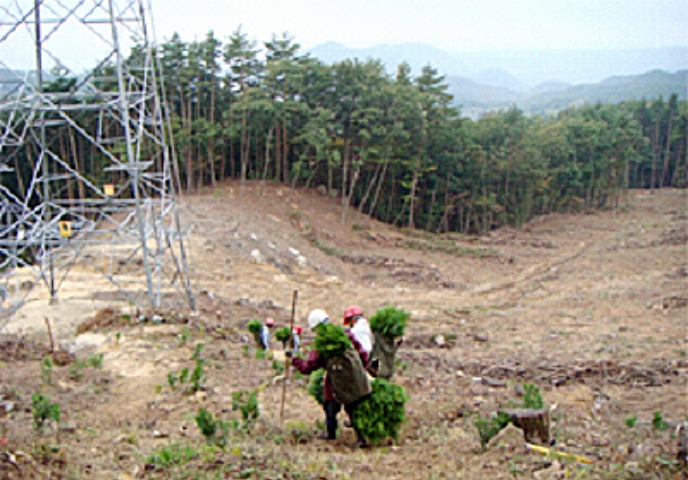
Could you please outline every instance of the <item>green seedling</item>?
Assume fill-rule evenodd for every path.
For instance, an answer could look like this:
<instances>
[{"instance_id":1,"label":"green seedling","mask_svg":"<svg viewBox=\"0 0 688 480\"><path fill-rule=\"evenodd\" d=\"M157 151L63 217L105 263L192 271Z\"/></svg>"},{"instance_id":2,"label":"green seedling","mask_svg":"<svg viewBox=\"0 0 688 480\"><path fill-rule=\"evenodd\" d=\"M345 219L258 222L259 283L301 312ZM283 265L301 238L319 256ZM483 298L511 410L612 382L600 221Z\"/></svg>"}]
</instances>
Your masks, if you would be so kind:
<instances>
[{"instance_id":1,"label":"green seedling","mask_svg":"<svg viewBox=\"0 0 688 480\"><path fill-rule=\"evenodd\" d=\"M179 342L180 346L186 344L189 339L191 335L191 332L188 326L183 326L179 335Z\"/></svg>"},{"instance_id":2,"label":"green seedling","mask_svg":"<svg viewBox=\"0 0 688 480\"><path fill-rule=\"evenodd\" d=\"M119 344L121 339L121 332L118 332L115 334L116 344Z\"/></svg>"},{"instance_id":3,"label":"green seedling","mask_svg":"<svg viewBox=\"0 0 688 480\"><path fill-rule=\"evenodd\" d=\"M179 379L179 377L175 376L172 372L168 372L167 378L168 382L169 385L172 390L175 390L175 387L176 383Z\"/></svg>"},{"instance_id":4,"label":"green seedling","mask_svg":"<svg viewBox=\"0 0 688 480\"><path fill-rule=\"evenodd\" d=\"M197 360L201 358L200 355L204 347L204 343L198 343L195 347L194 351L191 358L193 360Z\"/></svg>"},{"instance_id":5,"label":"green seedling","mask_svg":"<svg viewBox=\"0 0 688 480\"><path fill-rule=\"evenodd\" d=\"M228 443L229 429L230 427L228 423L215 418L213 414L204 408L200 407L197 414L194 418L196 423L196 424L204 437L208 445L212 445L219 446L224 448Z\"/></svg>"},{"instance_id":6,"label":"green seedling","mask_svg":"<svg viewBox=\"0 0 688 480\"><path fill-rule=\"evenodd\" d=\"M87 365L95 369L102 369L103 358L103 354L97 354L92 356L87 359Z\"/></svg>"},{"instance_id":7,"label":"green seedling","mask_svg":"<svg viewBox=\"0 0 688 480\"><path fill-rule=\"evenodd\" d=\"M542 409L544 406L544 401L537 386L533 384L523 383L524 395L524 400L523 404L524 408L531 409Z\"/></svg>"},{"instance_id":8,"label":"green seedling","mask_svg":"<svg viewBox=\"0 0 688 480\"><path fill-rule=\"evenodd\" d=\"M84 366L85 366L83 362L77 361L69 367L68 374L68 378L69 378L75 381L80 381L83 377L83 370Z\"/></svg>"},{"instance_id":9,"label":"green seedling","mask_svg":"<svg viewBox=\"0 0 688 480\"><path fill-rule=\"evenodd\" d=\"M41 376L43 383L48 385L52 384L53 365L52 360L48 357L44 357L41 367Z\"/></svg>"},{"instance_id":10,"label":"green seedling","mask_svg":"<svg viewBox=\"0 0 688 480\"><path fill-rule=\"evenodd\" d=\"M44 395L40 392L35 392L32 397L32 411L34 423L34 430L41 434L47 421L52 420L59 423L60 417L60 405L56 403L50 403L50 397Z\"/></svg>"},{"instance_id":11,"label":"green seedling","mask_svg":"<svg viewBox=\"0 0 688 480\"><path fill-rule=\"evenodd\" d=\"M634 415L630 417L625 419L624 421L625 425L629 428L634 428L637 422L637 415Z\"/></svg>"},{"instance_id":12,"label":"green seedling","mask_svg":"<svg viewBox=\"0 0 688 480\"><path fill-rule=\"evenodd\" d=\"M195 392L199 391L202 387L202 384L207 380L207 376L204 375L203 366L203 359L198 358L196 362L196 366L191 374L190 381L192 384L192 391Z\"/></svg>"},{"instance_id":13,"label":"green seedling","mask_svg":"<svg viewBox=\"0 0 688 480\"><path fill-rule=\"evenodd\" d=\"M667 423L663 418L662 414L659 412L655 412L652 420L652 424L654 429L662 431L663 430L667 430L669 427Z\"/></svg>"}]
</instances>

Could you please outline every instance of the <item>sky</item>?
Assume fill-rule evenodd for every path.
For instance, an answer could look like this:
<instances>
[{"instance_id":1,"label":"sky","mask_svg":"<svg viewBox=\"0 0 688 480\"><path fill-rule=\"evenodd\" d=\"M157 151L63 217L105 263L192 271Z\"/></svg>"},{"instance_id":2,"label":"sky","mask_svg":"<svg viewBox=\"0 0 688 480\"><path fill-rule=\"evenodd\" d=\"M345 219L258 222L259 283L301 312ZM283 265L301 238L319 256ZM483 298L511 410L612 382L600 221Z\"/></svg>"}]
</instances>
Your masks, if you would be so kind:
<instances>
[{"instance_id":1,"label":"sky","mask_svg":"<svg viewBox=\"0 0 688 480\"><path fill-rule=\"evenodd\" d=\"M185 41L202 38L211 29L223 41L240 25L249 38L261 42L287 30L305 49L331 40L358 48L382 44L427 43L450 52L464 51L570 49L626 49L688 45L688 0L317 0L197 0L152 0L157 37L160 42L177 31Z\"/></svg>"},{"instance_id":2,"label":"sky","mask_svg":"<svg viewBox=\"0 0 688 480\"><path fill-rule=\"evenodd\" d=\"M290 33L304 50L329 41L356 48L370 47L381 44L425 43L449 52L581 49L632 49L688 45L688 0L241 0L142 0L152 5L154 36L160 44L178 31L183 41L202 40L210 29L223 43L239 27L260 47L275 34ZM104 46L112 34L108 24L91 25L86 29L72 18L53 31L55 24L43 26L46 38L44 67L47 71L59 61L70 67L90 68L105 57ZM18 70L35 69L32 25L26 24L14 29L10 14L20 19L35 0L0 0L0 66ZM59 17L79 0L43 0L42 18ZM101 5L98 15L107 16L107 2L84 0L78 11L88 11L95 2ZM127 5L133 0L113 0L116 5Z\"/></svg>"}]
</instances>

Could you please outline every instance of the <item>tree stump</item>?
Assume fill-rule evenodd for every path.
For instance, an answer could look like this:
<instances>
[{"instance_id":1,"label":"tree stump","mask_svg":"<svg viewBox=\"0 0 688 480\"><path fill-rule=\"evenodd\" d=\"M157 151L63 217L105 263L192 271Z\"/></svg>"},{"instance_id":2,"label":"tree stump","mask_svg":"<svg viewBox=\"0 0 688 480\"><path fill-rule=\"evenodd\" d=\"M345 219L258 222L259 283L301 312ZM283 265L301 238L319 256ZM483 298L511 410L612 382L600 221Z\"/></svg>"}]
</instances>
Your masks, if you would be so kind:
<instances>
[{"instance_id":1,"label":"tree stump","mask_svg":"<svg viewBox=\"0 0 688 480\"><path fill-rule=\"evenodd\" d=\"M549 445L550 440L549 429L550 431L549 409L506 409L499 412L509 416L514 425L523 430L526 442L541 445Z\"/></svg>"}]
</instances>

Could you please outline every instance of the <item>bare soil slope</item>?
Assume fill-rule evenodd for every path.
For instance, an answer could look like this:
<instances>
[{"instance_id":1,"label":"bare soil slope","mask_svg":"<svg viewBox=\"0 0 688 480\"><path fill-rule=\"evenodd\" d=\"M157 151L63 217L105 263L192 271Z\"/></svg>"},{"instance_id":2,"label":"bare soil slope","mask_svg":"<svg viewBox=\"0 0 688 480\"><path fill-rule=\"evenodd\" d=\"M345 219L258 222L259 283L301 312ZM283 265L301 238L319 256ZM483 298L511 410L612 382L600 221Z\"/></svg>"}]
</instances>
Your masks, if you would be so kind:
<instances>
[{"instance_id":1,"label":"bare soil slope","mask_svg":"<svg viewBox=\"0 0 688 480\"><path fill-rule=\"evenodd\" d=\"M687 206L685 191L630 192L627 205L616 211L585 215L556 215L540 218L519 230L504 230L479 238L393 229L353 210L342 211L339 201L311 191L298 192L268 184L261 195L255 182L243 190L233 183L183 200L183 217L190 230L190 254L198 314L179 309L158 312L166 322L152 325L153 312L139 312L128 305L88 295L91 288L103 288L98 278L79 268L65 283L60 305L49 306L40 291L0 336L0 437L7 438L0 469L7 478L29 478L50 472L56 478L349 478L533 478L555 478L563 467L587 478L680 478L673 427L686 417ZM274 316L281 324L288 322L292 290L299 290L297 320L303 324L310 308L324 308L337 321L348 304L359 304L368 315L387 303L403 307L414 314L400 356L402 364L396 380L409 392L408 417L399 446L355 450L349 429L332 445L314 438L323 413L305 391L306 379L293 378L288 387L285 420L279 421L282 384L272 380L281 373L281 363L254 359L254 346L243 342L248 319ZM523 401L518 385L525 381L538 386L547 405L552 406L552 432L559 448L594 460L592 465L550 463L547 457L525 452L521 441L482 452L474 420ZM192 417L201 405L225 420L242 420L231 395L259 389L260 418L250 429L232 430L226 451L201 448L202 439ZM84 361L97 352L103 355L102 370L74 362L53 369L50 385L40 373L45 350L44 315L52 318L59 340ZM61 429L48 428L41 437L31 432L31 394L40 388L62 407ZM196 365L191 356L201 342L205 378L195 394L169 385L168 378ZM108 305L83 331L75 341L76 327ZM623 422L635 416L638 424L632 429ZM32 335L23 340L13 335L21 331ZM672 427L665 430L655 411ZM138 323L138 313L150 320Z\"/></svg>"}]
</instances>

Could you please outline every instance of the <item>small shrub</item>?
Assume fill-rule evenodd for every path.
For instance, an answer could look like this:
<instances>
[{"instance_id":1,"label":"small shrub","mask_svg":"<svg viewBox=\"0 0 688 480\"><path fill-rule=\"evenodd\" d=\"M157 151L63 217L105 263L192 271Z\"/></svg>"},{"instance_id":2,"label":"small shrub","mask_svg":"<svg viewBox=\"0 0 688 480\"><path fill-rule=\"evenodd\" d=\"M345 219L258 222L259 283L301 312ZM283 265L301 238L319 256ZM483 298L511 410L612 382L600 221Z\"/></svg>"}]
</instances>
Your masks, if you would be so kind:
<instances>
[{"instance_id":1,"label":"small shrub","mask_svg":"<svg viewBox=\"0 0 688 480\"><path fill-rule=\"evenodd\" d=\"M60 410L60 405L56 403L50 403L50 397L44 395L40 392L35 392L32 397L32 411L34 423L34 428L37 432L42 433L45 423L50 420L57 422L60 420L61 413Z\"/></svg>"},{"instance_id":2,"label":"small shrub","mask_svg":"<svg viewBox=\"0 0 688 480\"><path fill-rule=\"evenodd\" d=\"M266 355L265 350L264 350L261 348L256 351L254 358L260 360L261 360L265 359Z\"/></svg>"},{"instance_id":3,"label":"small shrub","mask_svg":"<svg viewBox=\"0 0 688 480\"><path fill-rule=\"evenodd\" d=\"M630 417L625 419L624 421L625 425L629 428L634 428L636 424L637 420L637 415L634 415Z\"/></svg>"},{"instance_id":4,"label":"small shrub","mask_svg":"<svg viewBox=\"0 0 688 480\"><path fill-rule=\"evenodd\" d=\"M181 384L185 383L188 378L190 372L188 368L184 368L180 373L179 380L180 384Z\"/></svg>"}]
</instances>

